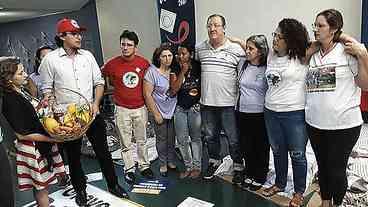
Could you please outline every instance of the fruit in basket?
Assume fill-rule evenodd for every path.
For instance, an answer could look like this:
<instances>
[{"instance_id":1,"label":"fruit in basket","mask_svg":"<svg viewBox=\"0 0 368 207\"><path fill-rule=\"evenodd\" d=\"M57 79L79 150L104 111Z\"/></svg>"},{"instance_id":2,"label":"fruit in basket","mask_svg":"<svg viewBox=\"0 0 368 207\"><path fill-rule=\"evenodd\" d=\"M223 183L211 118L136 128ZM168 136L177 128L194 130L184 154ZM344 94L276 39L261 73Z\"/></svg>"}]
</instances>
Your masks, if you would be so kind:
<instances>
[{"instance_id":1,"label":"fruit in basket","mask_svg":"<svg viewBox=\"0 0 368 207\"><path fill-rule=\"evenodd\" d=\"M36 108L39 119L42 123L46 131L49 132L50 136L56 139L63 141L69 141L79 139L88 129L93 119L91 111L91 106L88 100L83 95L78 92L65 88L60 88L57 90L63 90L68 93L72 94L79 98L78 102L66 104L64 103L58 103L55 96L51 96L43 102L42 100Z\"/></svg>"},{"instance_id":2,"label":"fruit in basket","mask_svg":"<svg viewBox=\"0 0 368 207\"><path fill-rule=\"evenodd\" d=\"M84 111L82 117L81 116L82 121L85 121L83 122L88 123L90 121L91 117L89 112L88 111Z\"/></svg>"},{"instance_id":3,"label":"fruit in basket","mask_svg":"<svg viewBox=\"0 0 368 207\"><path fill-rule=\"evenodd\" d=\"M67 112L68 114L72 114L72 115L76 113L77 109L76 104L74 103L70 104L67 106Z\"/></svg>"},{"instance_id":4,"label":"fruit in basket","mask_svg":"<svg viewBox=\"0 0 368 207\"><path fill-rule=\"evenodd\" d=\"M86 124L90 121L91 117L89 111L82 108L77 112L76 117L80 120L85 124Z\"/></svg>"},{"instance_id":5,"label":"fruit in basket","mask_svg":"<svg viewBox=\"0 0 368 207\"><path fill-rule=\"evenodd\" d=\"M75 126L75 121L71 121L67 122L64 122L64 124L65 126L73 128L74 124Z\"/></svg>"},{"instance_id":6,"label":"fruit in basket","mask_svg":"<svg viewBox=\"0 0 368 207\"><path fill-rule=\"evenodd\" d=\"M44 120L44 124L46 128L46 129L52 133L56 132L55 131L55 128L59 126L60 126L59 122L57 122L54 118L46 117Z\"/></svg>"},{"instance_id":7,"label":"fruit in basket","mask_svg":"<svg viewBox=\"0 0 368 207\"><path fill-rule=\"evenodd\" d=\"M64 125L68 125L66 124L69 123L75 122L76 117L74 116L76 115L71 114L68 112L69 113L65 114L63 121Z\"/></svg>"}]
</instances>

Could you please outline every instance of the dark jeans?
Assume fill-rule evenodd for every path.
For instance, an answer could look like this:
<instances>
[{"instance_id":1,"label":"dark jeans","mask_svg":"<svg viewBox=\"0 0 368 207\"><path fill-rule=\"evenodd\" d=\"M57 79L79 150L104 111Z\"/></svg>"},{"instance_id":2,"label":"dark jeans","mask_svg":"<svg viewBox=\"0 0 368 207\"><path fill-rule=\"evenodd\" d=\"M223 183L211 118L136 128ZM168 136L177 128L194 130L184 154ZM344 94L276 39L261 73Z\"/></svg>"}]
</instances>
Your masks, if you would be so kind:
<instances>
[{"instance_id":1,"label":"dark jeans","mask_svg":"<svg viewBox=\"0 0 368 207\"><path fill-rule=\"evenodd\" d=\"M59 143L57 144L58 150L65 166L66 165L68 164L64 153L64 144L63 143Z\"/></svg>"},{"instance_id":2,"label":"dark jeans","mask_svg":"<svg viewBox=\"0 0 368 207\"><path fill-rule=\"evenodd\" d=\"M319 183L322 200L329 200L333 199L335 205L341 205L347 189L347 180L346 169L349 156L360 135L361 125L353 128L337 130L321 130L308 125L307 124L307 129L313 150L315 154L318 166L319 174L318 172Z\"/></svg>"},{"instance_id":3,"label":"dark jeans","mask_svg":"<svg viewBox=\"0 0 368 207\"><path fill-rule=\"evenodd\" d=\"M269 160L270 146L267 135L263 113L246 113L238 112L238 124L240 135L240 150L245 161L245 173L246 177L254 180L259 183L263 184L267 178L267 174L269 170Z\"/></svg>"},{"instance_id":4,"label":"dark jeans","mask_svg":"<svg viewBox=\"0 0 368 207\"><path fill-rule=\"evenodd\" d=\"M220 132L221 128L224 129L227 138L229 143L229 147L230 155L234 163L234 170L243 170L242 159L241 154L239 150L239 145L238 130L236 124L236 116L235 111L233 106L225 107L217 107L201 105L201 110L202 124L204 132L204 139L207 144L210 163L215 163L220 161Z\"/></svg>"},{"instance_id":5,"label":"dark jeans","mask_svg":"<svg viewBox=\"0 0 368 207\"><path fill-rule=\"evenodd\" d=\"M265 108L264 114L269 141L273 152L276 176L275 183L277 187L284 189L287 183L288 165L288 154L289 152L292 163L293 174L294 190L297 193L303 194L306 188L307 162L305 154L307 140L307 136L305 120L305 114L304 110L300 110L287 112L277 112L269 110Z\"/></svg>"},{"instance_id":6,"label":"dark jeans","mask_svg":"<svg viewBox=\"0 0 368 207\"><path fill-rule=\"evenodd\" d=\"M95 119L88 130L86 134L88 138L92 145L94 151L98 160L103 174L107 182L108 188L114 188L118 181L114 168L110 152L108 150L107 140L106 133L106 128L105 123L101 115L97 115ZM67 142L64 143L64 148L66 151L69 165L71 181L72 181L73 188L77 191L85 190L86 186L86 182L85 175L82 168L80 159L81 149L81 139Z\"/></svg>"},{"instance_id":7,"label":"dark jeans","mask_svg":"<svg viewBox=\"0 0 368 207\"><path fill-rule=\"evenodd\" d=\"M0 196L0 206L3 207L13 207L14 205L14 192L12 180L12 175L10 166L7 154L4 147L2 143L0 143L0 161L1 165L0 170L0 185L3 190L1 191ZM1 129L0 132L1 134Z\"/></svg>"},{"instance_id":8,"label":"dark jeans","mask_svg":"<svg viewBox=\"0 0 368 207\"><path fill-rule=\"evenodd\" d=\"M174 124L174 120L173 118L171 119L164 119L162 124L157 124L154 120L154 128L156 136L156 148L158 153L158 157L160 162L160 166L166 165L169 163L174 163L175 159L175 135Z\"/></svg>"}]
</instances>

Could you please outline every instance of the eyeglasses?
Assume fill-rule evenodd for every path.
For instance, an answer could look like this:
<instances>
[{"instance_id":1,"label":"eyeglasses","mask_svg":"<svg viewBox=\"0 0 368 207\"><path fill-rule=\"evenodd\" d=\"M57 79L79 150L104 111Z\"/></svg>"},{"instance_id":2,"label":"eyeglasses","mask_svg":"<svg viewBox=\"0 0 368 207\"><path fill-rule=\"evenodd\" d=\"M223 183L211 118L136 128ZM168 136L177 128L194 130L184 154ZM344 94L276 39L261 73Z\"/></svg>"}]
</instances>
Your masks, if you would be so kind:
<instances>
[{"instance_id":1,"label":"eyeglasses","mask_svg":"<svg viewBox=\"0 0 368 207\"><path fill-rule=\"evenodd\" d=\"M83 37L83 35L79 32L65 32L66 35L68 35L68 34L74 37L81 36L79 37Z\"/></svg>"},{"instance_id":2,"label":"eyeglasses","mask_svg":"<svg viewBox=\"0 0 368 207\"><path fill-rule=\"evenodd\" d=\"M129 43L121 43L121 47L133 47L134 45L135 44Z\"/></svg>"},{"instance_id":3,"label":"eyeglasses","mask_svg":"<svg viewBox=\"0 0 368 207\"><path fill-rule=\"evenodd\" d=\"M313 30L317 30L324 27L328 26L329 25L325 25L314 23L312 24L311 25Z\"/></svg>"},{"instance_id":4,"label":"eyeglasses","mask_svg":"<svg viewBox=\"0 0 368 207\"><path fill-rule=\"evenodd\" d=\"M285 39L282 35L282 34L274 32L272 33L272 37L276 39L276 38L280 40Z\"/></svg>"},{"instance_id":5,"label":"eyeglasses","mask_svg":"<svg viewBox=\"0 0 368 207\"><path fill-rule=\"evenodd\" d=\"M172 54L169 54L165 55L160 55L160 58L172 58L174 56Z\"/></svg>"},{"instance_id":6,"label":"eyeglasses","mask_svg":"<svg viewBox=\"0 0 368 207\"><path fill-rule=\"evenodd\" d=\"M224 25L216 24L208 24L207 27L209 29L213 27L218 28L222 27Z\"/></svg>"}]
</instances>

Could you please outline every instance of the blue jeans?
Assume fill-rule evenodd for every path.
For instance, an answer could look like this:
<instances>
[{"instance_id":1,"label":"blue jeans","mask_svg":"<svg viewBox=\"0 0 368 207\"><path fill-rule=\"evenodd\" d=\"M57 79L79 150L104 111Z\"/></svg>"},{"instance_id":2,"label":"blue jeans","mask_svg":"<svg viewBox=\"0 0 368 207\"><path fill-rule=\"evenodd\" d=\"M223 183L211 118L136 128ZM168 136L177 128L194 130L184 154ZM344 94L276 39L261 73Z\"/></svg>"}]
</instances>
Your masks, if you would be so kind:
<instances>
[{"instance_id":1,"label":"blue jeans","mask_svg":"<svg viewBox=\"0 0 368 207\"><path fill-rule=\"evenodd\" d=\"M202 122L204 133L204 139L207 145L209 158L209 163L216 165L220 163L220 132L222 128L225 133L228 140L229 146L230 155L234 163L234 170L243 170L243 163L241 154L239 150L239 145L238 130L236 124L236 116L234 106L224 107L219 107L201 105Z\"/></svg>"},{"instance_id":2,"label":"blue jeans","mask_svg":"<svg viewBox=\"0 0 368 207\"><path fill-rule=\"evenodd\" d=\"M303 194L306 187L307 163L305 155L307 140L307 136L304 110L285 112L277 112L269 110L266 107L264 112L265 118L265 122L270 144L273 152L276 175L276 179L275 183L277 187L284 189L287 183L288 165L288 153L290 153L292 164L293 174L294 192Z\"/></svg>"},{"instance_id":3,"label":"blue jeans","mask_svg":"<svg viewBox=\"0 0 368 207\"><path fill-rule=\"evenodd\" d=\"M196 169L201 170L202 149L201 130L201 121L200 106L197 104L188 109L185 109L177 105L174 117L174 121L176 136L179 146L180 151L184 160L184 164L188 170Z\"/></svg>"}]
</instances>

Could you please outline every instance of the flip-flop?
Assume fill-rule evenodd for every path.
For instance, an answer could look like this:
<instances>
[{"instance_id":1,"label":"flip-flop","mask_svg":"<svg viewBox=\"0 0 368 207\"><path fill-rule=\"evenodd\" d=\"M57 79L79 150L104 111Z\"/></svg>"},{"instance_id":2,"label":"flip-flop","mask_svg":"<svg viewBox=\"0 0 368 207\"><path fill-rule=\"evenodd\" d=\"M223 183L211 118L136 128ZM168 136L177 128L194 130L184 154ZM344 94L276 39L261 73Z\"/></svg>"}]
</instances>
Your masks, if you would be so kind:
<instances>
[{"instance_id":1,"label":"flip-flop","mask_svg":"<svg viewBox=\"0 0 368 207\"><path fill-rule=\"evenodd\" d=\"M289 204L289 207L299 207L303 205L304 198L302 194L298 193L294 193L292 198Z\"/></svg>"},{"instance_id":2,"label":"flip-flop","mask_svg":"<svg viewBox=\"0 0 368 207\"><path fill-rule=\"evenodd\" d=\"M280 192L282 192L285 190L283 189L282 189L276 186L277 185L273 185L270 187L265 189L262 193L262 195L266 197L270 197Z\"/></svg>"}]
</instances>

